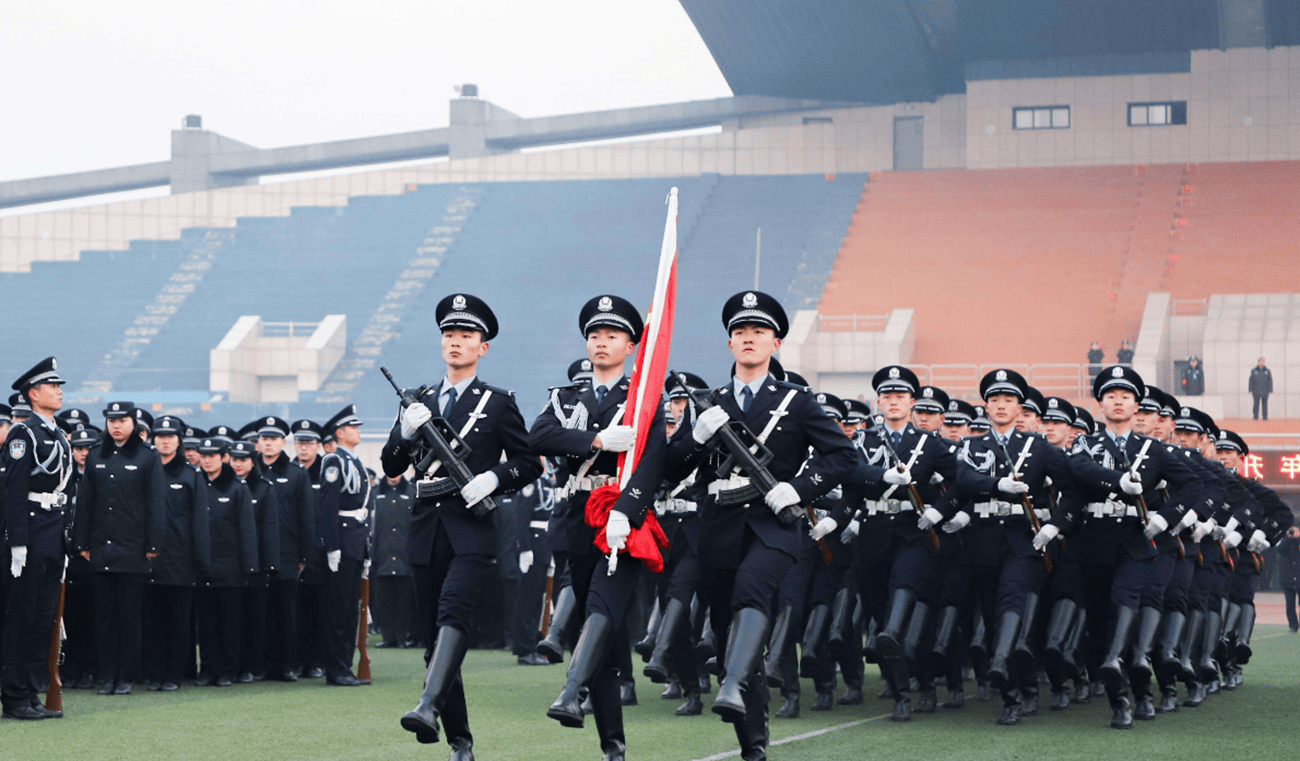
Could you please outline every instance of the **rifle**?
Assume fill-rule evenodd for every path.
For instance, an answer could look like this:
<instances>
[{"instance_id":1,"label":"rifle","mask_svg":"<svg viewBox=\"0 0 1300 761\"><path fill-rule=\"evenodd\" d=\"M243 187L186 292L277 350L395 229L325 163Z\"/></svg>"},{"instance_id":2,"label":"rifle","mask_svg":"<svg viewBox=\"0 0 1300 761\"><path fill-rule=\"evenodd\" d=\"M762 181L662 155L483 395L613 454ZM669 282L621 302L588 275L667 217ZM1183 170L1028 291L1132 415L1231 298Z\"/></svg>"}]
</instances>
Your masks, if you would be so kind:
<instances>
[{"instance_id":1,"label":"rifle","mask_svg":"<svg viewBox=\"0 0 1300 761\"><path fill-rule=\"evenodd\" d=\"M895 463L898 472L903 473L907 468L891 444L888 433L882 423L878 434ZM922 515L925 508L924 503L914 482L908 482L908 498L918 516ZM933 550L938 551L940 547L939 537L932 527L925 529Z\"/></svg>"},{"instance_id":2,"label":"rifle","mask_svg":"<svg viewBox=\"0 0 1300 761\"><path fill-rule=\"evenodd\" d=\"M1127 468L1131 479L1140 483L1139 468L1142 461L1148 458L1147 451L1154 439L1146 438L1140 451L1134 461L1129 464ZM1136 508L1140 521L1145 528L1149 522L1149 516L1143 493L1138 493L1136 497ZM1151 538L1150 543L1152 547L1156 548L1156 542ZM1127 452L1124 456L1127 460Z\"/></svg>"},{"instance_id":3,"label":"rifle","mask_svg":"<svg viewBox=\"0 0 1300 761\"><path fill-rule=\"evenodd\" d=\"M756 492L748 490L737 498L724 499L722 493L718 493L718 503L722 505L742 503L756 497L761 498L779 483L766 466L774 456L757 438L744 422L733 419L715 433L715 438L727 451L729 456L716 471L718 475L728 474L736 467L748 475ZM698 392L691 388L686 377L675 371L669 371L669 375L677 381L699 414L715 405L711 400L700 396ZM792 506L782 510L776 517L784 525L789 525L803 518L807 519L814 527L817 522L812 506L797 507ZM831 551L824 541L819 539L817 544L824 563L831 563Z\"/></svg>"},{"instance_id":4,"label":"rifle","mask_svg":"<svg viewBox=\"0 0 1300 761\"><path fill-rule=\"evenodd\" d=\"M555 569L554 559L552 559L548 569L544 587L544 594L539 625L539 631L543 639L548 635L553 612L552 599Z\"/></svg>"},{"instance_id":5,"label":"rifle","mask_svg":"<svg viewBox=\"0 0 1300 761\"><path fill-rule=\"evenodd\" d=\"M1025 514L1035 535L1042 530L1042 524L1035 512L1027 492L1020 494L1020 500ZM1007 458L1008 464L1012 466L1012 479L1020 482L1019 466L1023 463L1023 457L1017 461L1013 461L1005 445L999 441L999 445ZM1045 546L1040 552L1046 572L1050 574L1053 569L1052 563Z\"/></svg>"},{"instance_id":6,"label":"rifle","mask_svg":"<svg viewBox=\"0 0 1300 761\"><path fill-rule=\"evenodd\" d=\"M61 699L62 686L59 668L61 657L61 639L62 621L64 610L66 582L61 580L58 595L55 618L52 629L47 661L49 684L46 694L45 707L51 711L63 711Z\"/></svg>"},{"instance_id":7,"label":"rifle","mask_svg":"<svg viewBox=\"0 0 1300 761\"><path fill-rule=\"evenodd\" d=\"M417 474L426 474L435 461L441 462L447 473L445 485L429 496L440 496L458 492L476 476L464 463L472 450L446 420L436 416L423 424L416 433L429 451L416 467ZM423 386L415 393L403 390L396 382L386 367L380 366L380 370L398 394L403 410L416 402L429 389ZM474 518L481 519L497 508L497 503L490 495L469 508Z\"/></svg>"},{"instance_id":8,"label":"rifle","mask_svg":"<svg viewBox=\"0 0 1300 761\"><path fill-rule=\"evenodd\" d=\"M369 579L363 577L360 581L360 608L357 644L359 651L359 659L357 673L358 680L371 680L370 658L367 647L369 592Z\"/></svg>"}]
</instances>

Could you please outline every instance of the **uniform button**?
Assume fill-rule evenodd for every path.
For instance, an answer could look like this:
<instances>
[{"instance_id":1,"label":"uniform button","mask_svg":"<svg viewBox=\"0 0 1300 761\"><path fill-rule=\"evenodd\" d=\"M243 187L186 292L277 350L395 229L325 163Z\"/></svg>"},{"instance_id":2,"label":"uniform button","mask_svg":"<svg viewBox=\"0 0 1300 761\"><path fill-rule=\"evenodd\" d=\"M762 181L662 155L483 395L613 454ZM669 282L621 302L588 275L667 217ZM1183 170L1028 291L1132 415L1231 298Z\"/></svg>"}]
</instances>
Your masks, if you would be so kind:
<instances>
[{"instance_id":1,"label":"uniform button","mask_svg":"<svg viewBox=\"0 0 1300 761\"><path fill-rule=\"evenodd\" d=\"M110 544L112 543L111 540L109 540L105 542L107 543L105 544Z\"/></svg>"}]
</instances>

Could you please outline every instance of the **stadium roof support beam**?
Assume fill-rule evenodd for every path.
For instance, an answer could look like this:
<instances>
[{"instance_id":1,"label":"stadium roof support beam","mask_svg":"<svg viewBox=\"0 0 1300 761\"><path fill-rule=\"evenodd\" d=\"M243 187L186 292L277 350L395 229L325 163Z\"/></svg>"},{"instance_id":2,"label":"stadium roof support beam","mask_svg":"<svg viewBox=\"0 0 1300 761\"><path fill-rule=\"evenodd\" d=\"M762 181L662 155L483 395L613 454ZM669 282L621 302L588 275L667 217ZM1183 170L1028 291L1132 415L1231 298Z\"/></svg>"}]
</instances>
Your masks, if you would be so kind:
<instances>
[{"instance_id":1,"label":"stadium roof support beam","mask_svg":"<svg viewBox=\"0 0 1300 761\"><path fill-rule=\"evenodd\" d=\"M0 183L0 208L28 205L108 193L136 190L168 185L171 180L171 161L152 163L6 182Z\"/></svg>"}]
</instances>

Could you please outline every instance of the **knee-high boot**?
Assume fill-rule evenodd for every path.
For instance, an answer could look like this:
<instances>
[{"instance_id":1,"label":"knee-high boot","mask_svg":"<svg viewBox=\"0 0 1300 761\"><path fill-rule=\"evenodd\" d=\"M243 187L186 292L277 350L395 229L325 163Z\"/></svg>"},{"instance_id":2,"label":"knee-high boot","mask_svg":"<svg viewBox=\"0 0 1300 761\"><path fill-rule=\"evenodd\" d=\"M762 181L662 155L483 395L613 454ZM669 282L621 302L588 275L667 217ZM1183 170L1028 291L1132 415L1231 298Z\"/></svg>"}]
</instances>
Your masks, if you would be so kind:
<instances>
[{"instance_id":1,"label":"knee-high boot","mask_svg":"<svg viewBox=\"0 0 1300 761\"><path fill-rule=\"evenodd\" d=\"M547 635L537 644L537 651L552 661L557 663L563 661L564 643L564 634L572 619L577 606L576 601L576 596L571 586L567 586L562 589L557 598Z\"/></svg>"},{"instance_id":2,"label":"knee-high boot","mask_svg":"<svg viewBox=\"0 0 1300 761\"><path fill-rule=\"evenodd\" d=\"M568 727L581 728L584 723L584 714L581 705L594 679L603 666L616 630L611 620L602 613L592 613L586 620L572 654L567 674L566 683L560 694L547 712L547 716ZM616 687L618 681L616 676L614 680Z\"/></svg>"},{"instance_id":3,"label":"knee-high boot","mask_svg":"<svg viewBox=\"0 0 1300 761\"><path fill-rule=\"evenodd\" d=\"M1165 612L1159 647L1154 665L1158 676L1163 682L1172 683L1177 675L1179 666L1178 659L1178 650L1186 623L1186 614L1177 611Z\"/></svg>"},{"instance_id":4,"label":"knee-high boot","mask_svg":"<svg viewBox=\"0 0 1300 761\"><path fill-rule=\"evenodd\" d=\"M808 616L801 645L800 676L804 678L814 678L820 665L818 650L826 633L830 611L829 605L818 605L811 610Z\"/></svg>"},{"instance_id":5,"label":"knee-high boot","mask_svg":"<svg viewBox=\"0 0 1300 761\"><path fill-rule=\"evenodd\" d=\"M1054 691L1059 690L1067 676L1065 666L1067 643L1078 605L1070 599L1061 599L1056 602L1052 609L1047 626L1044 650L1044 664Z\"/></svg>"},{"instance_id":6,"label":"knee-high boot","mask_svg":"<svg viewBox=\"0 0 1300 761\"><path fill-rule=\"evenodd\" d=\"M1208 683L1218 678L1218 667L1214 660L1214 652L1220 637L1222 616L1218 609L1211 609L1206 618L1199 663L1196 668L1199 681Z\"/></svg>"},{"instance_id":7,"label":"knee-high boot","mask_svg":"<svg viewBox=\"0 0 1300 761\"><path fill-rule=\"evenodd\" d=\"M1238 623L1235 648L1238 665L1243 665L1248 663L1252 654L1250 642L1256 617L1256 612L1253 604L1243 604L1240 619Z\"/></svg>"},{"instance_id":8,"label":"knee-high boot","mask_svg":"<svg viewBox=\"0 0 1300 761\"><path fill-rule=\"evenodd\" d=\"M1140 620L1138 626L1138 632L1132 649L1130 666L1131 678L1136 681L1148 681L1154 673L1151 657L1156 637L1162 617L1162 612L1157 608L1148 606L1140 609Z\"/></svg>"},{"instance_id":9,"label":"knee-high boot","mask_svg":"<svg viewBox=\"0 0 1300 761\"><path fill-rule=\"evenodd\" d=\"M590 685L590 694L595 722L602 751L602 761L624 761L627 739L624 734L620 678L616 668L601 668Z\"/></svg>"},{"instance_id":10,"label":"knee-high boot","mask_svg":"<svg viewBox=\"0 0 1300 761\"><path fill-rule=\"evenodd\" d=\"M937 625L934 644L931 651L936 661L936 671L946 671L948 666L949 650L954 635L957 630L957 623L959 611L955 605L942 608Z\"/></svg>"},{"instance_id":11,"label":"knee-high boot","mask_svg":"<svg viewBox=\"0 0 1300 761\"><path fill-rule=\"evenodd\" d=\"M764 670L769 687L780 689L784 688L784 674L783 661L786 655L786 644L789 639L794 623L795 616L793 606L784 606L774 620L768 644L768 652Z\"/></svg>"},{"instance_id":12,"label":"knee-high boot","mask_svg":"<svg viewBox=\"0 0 1300 761\"><path fill-rule=\"evenodd\" d=\"M882 658L904 657L903 640L907 624L916 600L915 592L907 588L900 588L894 592L885 625L877 636L877 648Z\"/></svg>"},{"instance_id":13,"label":"knee-high boot","mask_svg":"<svg viewBox=\"0 0 1300 761\"><path fill-rule=\"evenodd\" d=\"M1022 624L1013 649L1013 656L1018 670L1024 675L1030 675L1036 682L1037 676L1037 662L1030 641L1040 602L1040 596L1033 591L1027 594L1022 615Z\"/></svg>"},{"instance_id":14,"label":"knee-high boot","mask_svg":"<svg viewBox=\"0 0 1300 761\"><path fill-rule=\"evenodd\" d=\"M1193 610L1188 619L1180 648L1179 674L1184 682L1191 683L1199 681L1197 652L1203 638L1203 634L1206 621L1206 612L1199 610Z\"/></svg>"},{"instance_id":15,"label":"knee-high boot","mask_svg":"<svg viewBox=\"0 0 1300 761\"><path fill-rule=\"evenodd\" d=\"M1007 611L1002 614L995 629L993 650L990 659L988 673L991 684L1004 693L1015 688L1010 678L1011 661L1011 652L1018 637L1021 624L1021 614L1017 611Z\"/></svg>"},{"instance_id":16,"label":"knee-high boot","mask_svg":"<svg viewBox=\"0 0 1300 761\"><path fill-rule=\"evenodd\" d=\"M425 743L437 742L439 733L438 717L448 690L459 676L460 667L468 647L468 638L455 627L445 626L439 629L429 664L423 692L415 708L405 714L400 722L404 729L417 734L417 739Z\"/></svg>"},{"instance_id":17,"label":"knee-high boot","mask_svg":"<svg viewBox=\"0 0 1300 761\"><path fill-rule=\"evenodd\" d=\"M663 619L663 610L657 597L647 623L647 628L643 638L634 645L633 650L643 658L643 662L648 662L654 650Z\"/></svg>"},{"instance_id":18,"label":"knee-high boot","mask_svg":"<svg viewBox=\"0 0 1300 761\"><path fill-rule=\"evenodd\" d=\"M660 684L667 683L670 677L669 652L675 639L681 635L683 623L686 619L688 609L685 603L676 599L671 599L667 603L659 620L653 648L643 672L653 683Z\"/></svg>"},{"instance_id":19,"label":"knee-high boot","mask_svg":"<svg viewBox=\"0 0 1300 761\"><path fill-rule=\"evenodd\" d=\"M847 656L847 641L853 634L853 618L854 596L851 596L848 586L841 588L836 594L831 607L832 611L828 639L828 652L834 660L841 661Z\"/></svg>"},{"instance_id":20,"label":"knee-high boot","mask_svg":"<svg viewBox=\"0 0 1300 761\"><path fill-rule=\"evenodd\" d=\"M745 696L745 685L759 660L767 638L768 618L763 612L755 608L743 608L734 614L727 648L724 654L724 665L725 673L713 703L712 711L722 716L725 721L740 722L744 720L746 711Z\"/></svg>"},{"instance_id":21,"label":"knee-high boot","mask_svg":"<svg viewBox=\"0 0 1300 761\"><path fill-rule=\"evenodd\" d=\"M1108 688L1117 687L1122 684L1124 678L1123 655L1128 649L1135 622L1137 618L1137 610L1131 607L1123 606L1114 608L1110 628L1110 641L1108 650L1099 670L1099 675Z\"/></svg>"}]
</instances>

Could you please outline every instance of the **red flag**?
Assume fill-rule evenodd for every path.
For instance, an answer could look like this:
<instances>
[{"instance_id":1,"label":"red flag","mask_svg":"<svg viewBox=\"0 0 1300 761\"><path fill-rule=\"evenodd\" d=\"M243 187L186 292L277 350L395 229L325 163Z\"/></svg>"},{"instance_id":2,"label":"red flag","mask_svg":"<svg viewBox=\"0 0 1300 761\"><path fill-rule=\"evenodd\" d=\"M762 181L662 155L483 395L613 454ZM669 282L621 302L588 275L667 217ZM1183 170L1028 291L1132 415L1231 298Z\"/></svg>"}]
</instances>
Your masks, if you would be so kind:
<instances>
[{"instance_id":1,"label":"red flag","mask_svg":"<svg viewBox=\"0 0 1300 761\"><path fill-rule=\"evenodd\" d=\"M588 498L585 522L598 529L595 543L602 553L609 554L603 531L610 510L633 473L645 448L648 435L663 435L663 430L653 430L653 421L660 404L667 368L675 312L676 276L677 188L673 187L667 199L668 209L654 294L642 340L637 352L628 390L628 402L624 409L623 424L634 427L635 442L631 451L620 454L618 484L599 487ZM633 529L624 551L641 560L655 572L662 572L663 564L659 548L667 548L668 542L653 512L649 512L640 528ZM610 555L610 573L617 566L617 556Z\"/></svg>"}]
</instances>

